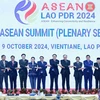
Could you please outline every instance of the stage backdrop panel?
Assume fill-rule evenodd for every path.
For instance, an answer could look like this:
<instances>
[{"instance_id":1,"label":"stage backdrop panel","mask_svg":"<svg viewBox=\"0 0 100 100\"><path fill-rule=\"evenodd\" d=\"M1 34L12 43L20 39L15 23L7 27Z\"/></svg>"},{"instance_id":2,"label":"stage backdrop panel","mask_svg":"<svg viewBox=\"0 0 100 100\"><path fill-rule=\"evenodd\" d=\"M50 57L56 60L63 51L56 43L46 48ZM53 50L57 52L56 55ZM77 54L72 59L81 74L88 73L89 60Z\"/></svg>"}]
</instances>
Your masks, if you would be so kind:
<instances>
[{"instance_id":1,"label":"stage backdrop panel","mask_svg":"<svg viewBox=\"0 0 100 100\"><path fill-rule=\"evenodd\" d=\"M49 59L52 58L52 54L55 53L58 55L57 59L61 60L63 58L63 54L67 54L68 55L68 59L71 60L71 64L72 66L74 61L75 63L75 57L80 55L82 63L86 58L84 57L88 54L91 55L91 60L96 61L96 57L100 57L100 19L99 21L100 15L100 2L97 0L9 0L1 0L0 3L0 55L4 54L7 56L7 60L10 60L10 55L15 55L17 61L21 58L20 54L24 53L28 56L25 57L30 61L30 59L33 55L35 57L37 62L39 60L39 56L43 55L45 59L48 63L49 65ZM74 88L75 84L74 85L73 69L73 68L69 70L71 71L70 80L71 88ZM46 87L49 88L50 84L50 82L49 73L46 80ZM59 86L61 89L61 75L59 75ZM84 79L83 77L82 86L83 88L84 86ZM30 88L29 78L28 80L28 87ZM95 82L93 78L93 87L95 86ZM17 82L18 84L18 88L19 86L19 76ZM47 73L49 70L49 68L47 68ZM59 68L60 72L61 68Z\"/></svg>"}]
</instances>

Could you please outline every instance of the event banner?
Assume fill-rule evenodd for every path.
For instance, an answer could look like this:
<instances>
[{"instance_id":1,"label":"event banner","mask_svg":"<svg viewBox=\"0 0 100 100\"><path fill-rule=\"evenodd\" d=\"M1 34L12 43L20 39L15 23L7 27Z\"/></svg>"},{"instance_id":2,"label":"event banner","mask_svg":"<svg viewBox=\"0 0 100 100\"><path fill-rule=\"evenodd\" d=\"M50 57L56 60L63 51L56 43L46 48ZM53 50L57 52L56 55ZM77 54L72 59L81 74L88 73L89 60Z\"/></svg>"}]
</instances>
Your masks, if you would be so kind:
<instances>
[{"instance_id":1,"label":"event banner","mask_svg":"<svg viewBox=\"0 0 100 100\"><path fill-rule=\"evenodd\" d=\"M15 55L17 61L21 58L20 54L24 53L28 56L25 57L30 61L30 59L33 55L36 59L36 63L39 59L39 56L43 55L44 56L44 60L48 62L49 65L49 59L53 58L52 57L52 54L57 54L57 59L61 60L62 58L63 60L63 54L68 54L68 58L71 62L72 66L74 61L75 63L75 58L76 56L80 56L82 63L86 58L87 53L91 56L91 61L92 59L94 63L95 62L97 57L99 57L100 49L100 19L99 21L100 15L100 2L97 0L2 0L0 3L0 55L5 54L7 58L7 60L10 60L10 55ZM73 68L69 70L71 70L71 78L70 83L74 82L73 72ZM49 88L49 73L48 73L46 86ZM61 76L59 76L59 87L61 87ZM71 84L71 87L75 87L75 85ZM62 68L59 68L59 73L61 69ZM47 71L49 71L49 68L47 68Z\"/></svg>"}]
</instances>

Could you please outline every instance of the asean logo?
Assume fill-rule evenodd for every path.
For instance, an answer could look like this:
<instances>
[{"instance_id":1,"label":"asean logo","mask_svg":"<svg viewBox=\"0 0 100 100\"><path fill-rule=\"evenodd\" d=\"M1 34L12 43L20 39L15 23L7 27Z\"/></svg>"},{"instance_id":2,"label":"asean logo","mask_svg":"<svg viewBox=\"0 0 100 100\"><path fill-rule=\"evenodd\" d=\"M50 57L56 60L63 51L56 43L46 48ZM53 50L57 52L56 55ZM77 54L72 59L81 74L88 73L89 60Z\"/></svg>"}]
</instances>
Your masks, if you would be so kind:
<instances>
[{"instance_id":1,"label":"asean logo","mask_svg":"<svg viewBox=\"0 0 100 100\"><path fill-rule=\"evenodd\" d=\"M37 5L33 2L29 0L21 0L23 1L19 2L15 8L14 13L17 20L22 24L28 25L28 24L32 23L36 20L37 10L36 12Z\"/></svg>"}]
</instances>

